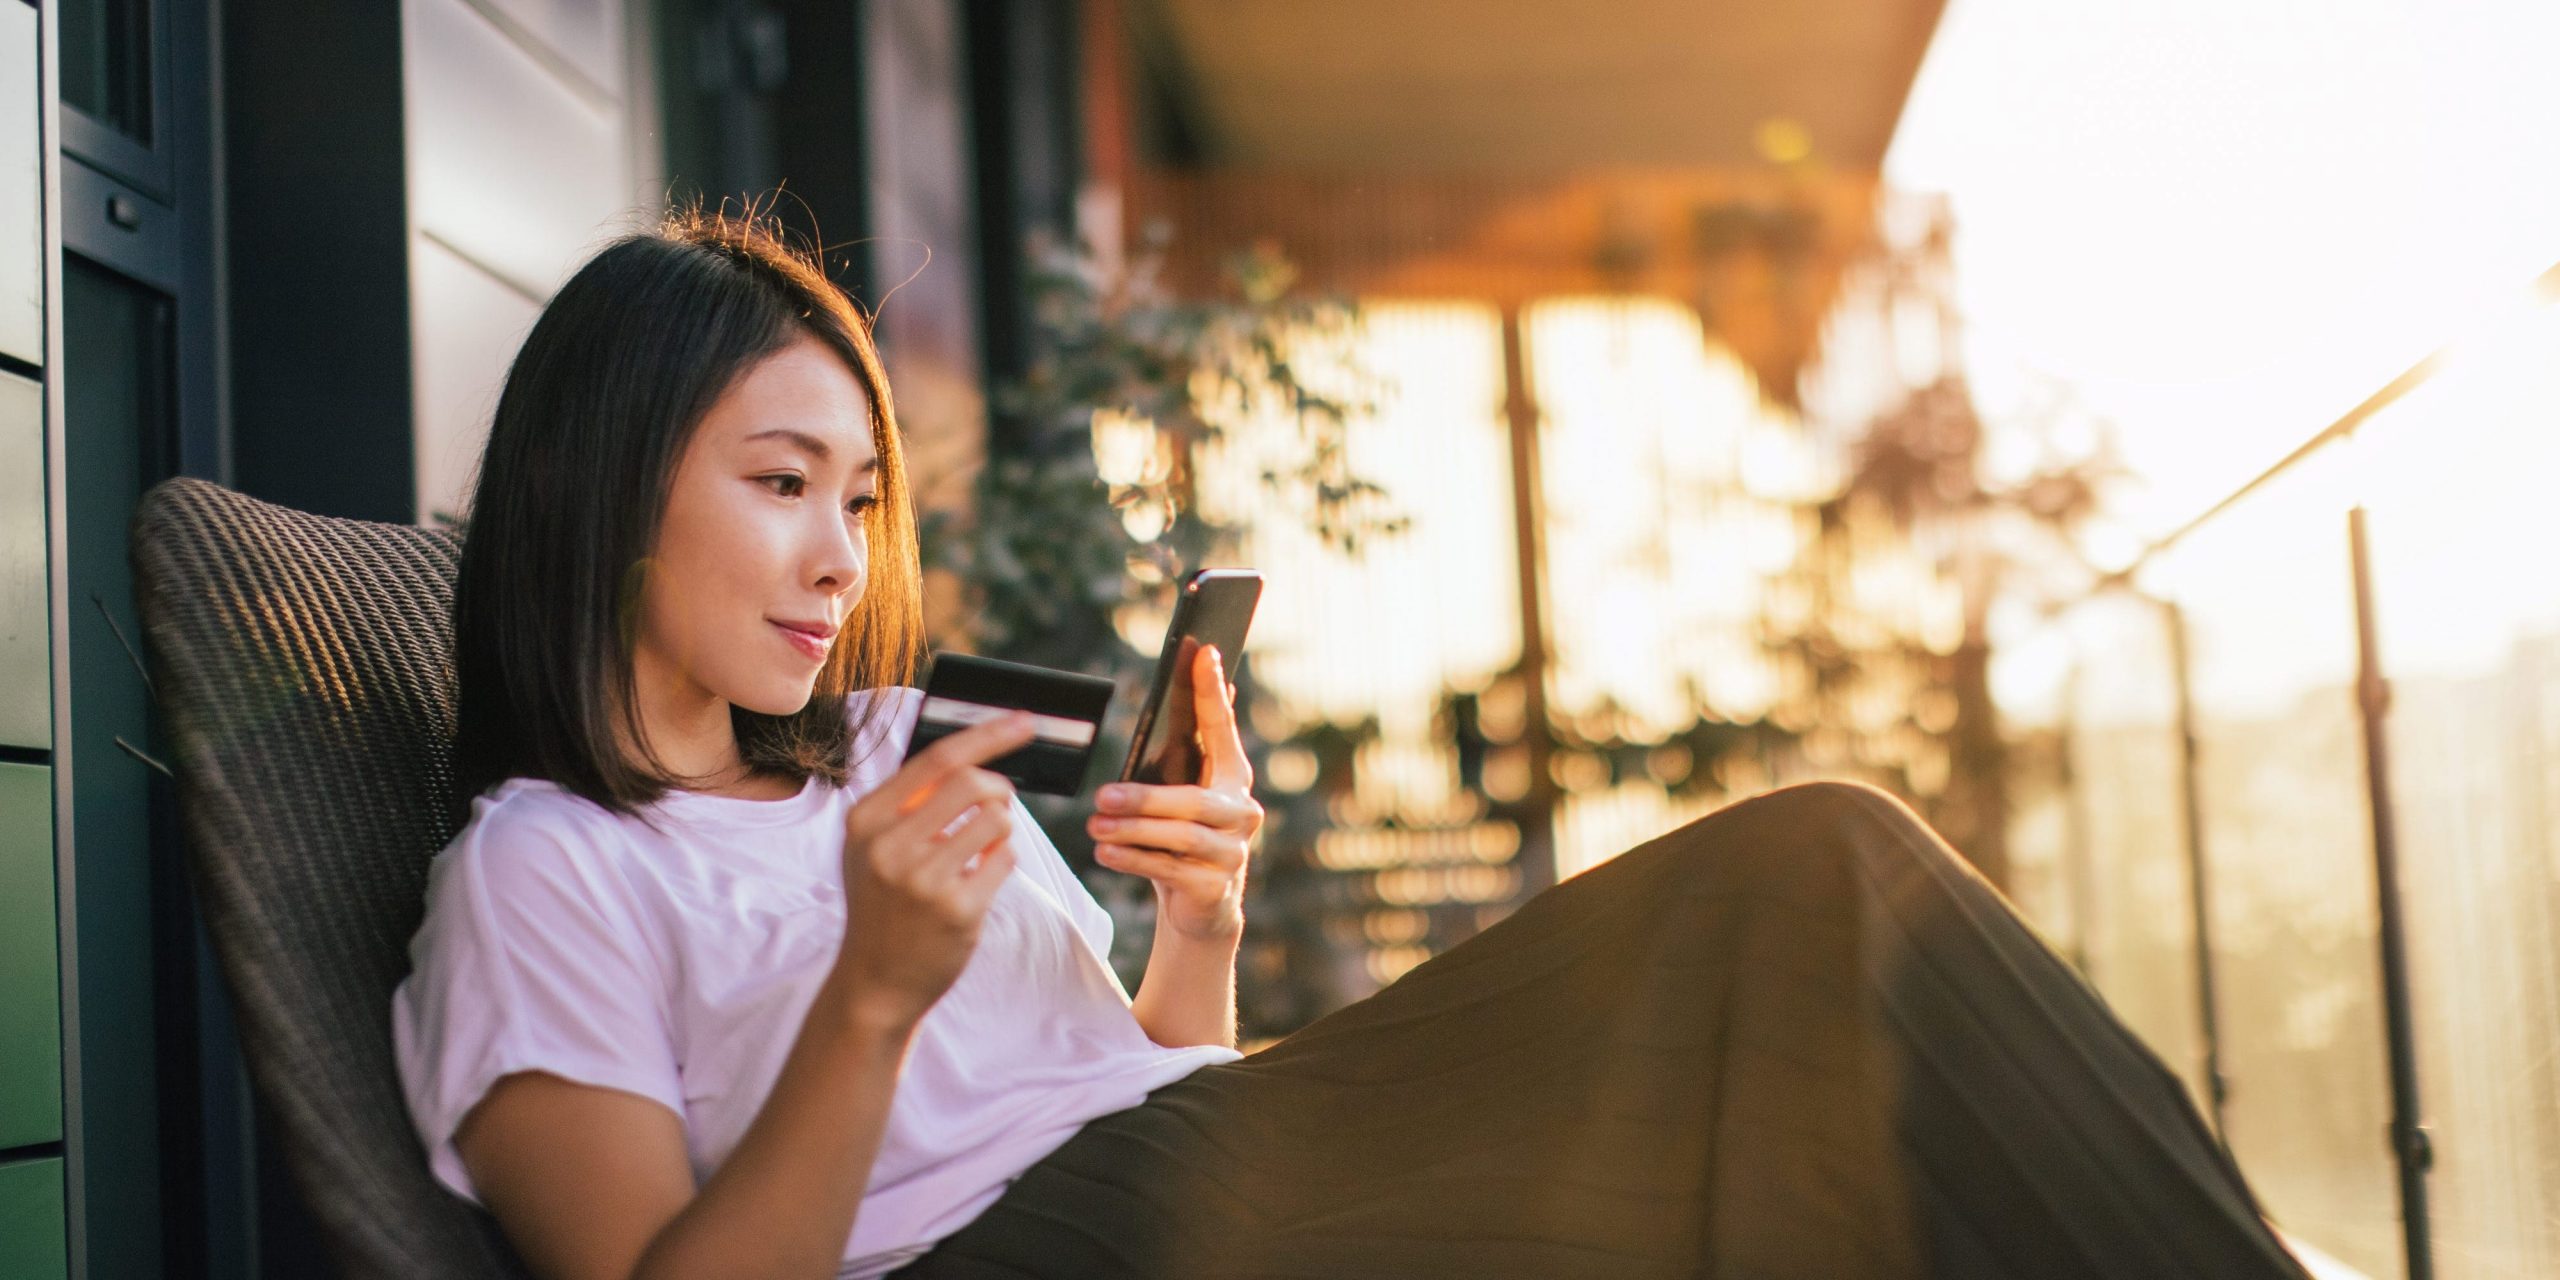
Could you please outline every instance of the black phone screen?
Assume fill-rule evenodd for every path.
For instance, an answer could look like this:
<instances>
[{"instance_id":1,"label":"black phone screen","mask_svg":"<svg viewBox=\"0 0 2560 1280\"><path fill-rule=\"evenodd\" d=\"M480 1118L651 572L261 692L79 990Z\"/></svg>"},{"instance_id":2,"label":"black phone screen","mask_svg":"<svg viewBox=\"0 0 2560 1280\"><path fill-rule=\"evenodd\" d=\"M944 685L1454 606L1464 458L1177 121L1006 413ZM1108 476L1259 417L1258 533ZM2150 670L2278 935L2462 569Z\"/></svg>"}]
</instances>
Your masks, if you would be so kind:
<instances>
[{"instance_id":1,"label":"black phone screen","mask_svg":"<svg viewBox=\"0 0 2560 1280\"><path fill-rule=\"evenodd\" d=\"M1185 580L1162 648L1149 693L1136 722L1130 753L1118 778L1123 781L1178 785L1198 782L1203 762L1197 741L1197 711L1192 691L1191 661L1203 646L1215 646L1231 675L1237 667L1262 586L1261 574L1251 569L1203 569Z\"/></svg>"}]
</instances>

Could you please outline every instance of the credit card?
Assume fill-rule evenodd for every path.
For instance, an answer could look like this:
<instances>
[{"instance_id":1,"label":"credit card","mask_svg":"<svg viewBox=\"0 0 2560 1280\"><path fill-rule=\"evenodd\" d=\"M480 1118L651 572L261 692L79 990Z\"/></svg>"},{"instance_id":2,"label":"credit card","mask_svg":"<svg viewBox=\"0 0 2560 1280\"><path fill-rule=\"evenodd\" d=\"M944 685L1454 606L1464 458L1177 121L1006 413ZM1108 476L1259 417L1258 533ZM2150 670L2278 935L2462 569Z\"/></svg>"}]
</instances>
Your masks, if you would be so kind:
<instances>
[{"instance_id":1,"label":"credit card","mask_svg":"<svg viewBox=\"0 0 2560 1280\"><path fill-rule=\"evenodd\" d=\"M986 762L981 766L1008 777L1020 791L1070 796L1079 793L1115 687L1110 679L958 653L936 654L925 687L925 697L909 740L907 757L952 733L1019 709L1034 714L1033 739L1021 747Z\"/></svg>"}]
</instances>

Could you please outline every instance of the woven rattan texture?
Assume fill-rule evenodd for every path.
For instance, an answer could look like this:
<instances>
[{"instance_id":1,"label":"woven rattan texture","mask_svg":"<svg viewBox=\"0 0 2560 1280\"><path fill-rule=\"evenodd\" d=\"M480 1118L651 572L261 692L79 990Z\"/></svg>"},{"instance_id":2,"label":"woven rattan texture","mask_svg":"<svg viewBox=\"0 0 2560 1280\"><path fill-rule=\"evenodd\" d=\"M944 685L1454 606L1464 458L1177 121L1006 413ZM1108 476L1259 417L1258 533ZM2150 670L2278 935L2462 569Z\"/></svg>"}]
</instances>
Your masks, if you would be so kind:
<instances>
[{"instance_id":1,"label":"woven rattan texture","mask_svg":"<svg viewBox=\"0 0 2560 1280\"><path fill-rule=\"evenodd\" d=\"M346 1275L414 1278L523 1275L489 1218L432 1181L398 1089L387 1012L423 908L424 873L454 831L446 806L456 714L450 607L459 549L453 534L424 528L324 517L256 500L202 480L181 477L154 486L138 505L129 541L154 693L168 730L194 882L233 1002L263 1112Z\"/></svg>"}]
</instances>

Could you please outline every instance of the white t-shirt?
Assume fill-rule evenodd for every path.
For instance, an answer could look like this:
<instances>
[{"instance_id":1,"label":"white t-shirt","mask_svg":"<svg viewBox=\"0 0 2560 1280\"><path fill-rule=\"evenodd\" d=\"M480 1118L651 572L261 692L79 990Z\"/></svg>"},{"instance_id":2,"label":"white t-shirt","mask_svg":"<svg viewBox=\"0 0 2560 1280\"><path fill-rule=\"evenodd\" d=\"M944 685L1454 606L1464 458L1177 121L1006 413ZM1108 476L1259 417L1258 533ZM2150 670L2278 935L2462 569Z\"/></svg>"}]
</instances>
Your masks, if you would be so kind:
<instances>
[{"instance_id":1,"label":"white t-shirt","mask_svg":"<svg viewBox=\"0 0 2560 1280\"><path fill-rule=\"evenodd\" d=\"M469 821L430 866L426 918L411 944L413 971L395 993L391 1012L397 1060L412 1117L440 1182L479 1202L451 1138L466 1113L502 1075L532 1068L658 1101L681 1118L697 1186L732 1152L765 1100L844 936L843 817L850 804L896 770L921 693L899 687L875 692L900 701L856 742L846 787L811 781L797 797L772 802L674 791L656 808L665 836L541 780L513 778L476 798ZM992 901L971 960L916 1030L839 1276L873 1277L902 1265L985 1210L1011 1181L1093 1118L1138 1104L1151 1090L1240 1053L1221 1045L1161 1048L1137 1024L1125 989L1107 963L1113 924L1016 799L1013 872Z\"/></svg>"}]
</instances>

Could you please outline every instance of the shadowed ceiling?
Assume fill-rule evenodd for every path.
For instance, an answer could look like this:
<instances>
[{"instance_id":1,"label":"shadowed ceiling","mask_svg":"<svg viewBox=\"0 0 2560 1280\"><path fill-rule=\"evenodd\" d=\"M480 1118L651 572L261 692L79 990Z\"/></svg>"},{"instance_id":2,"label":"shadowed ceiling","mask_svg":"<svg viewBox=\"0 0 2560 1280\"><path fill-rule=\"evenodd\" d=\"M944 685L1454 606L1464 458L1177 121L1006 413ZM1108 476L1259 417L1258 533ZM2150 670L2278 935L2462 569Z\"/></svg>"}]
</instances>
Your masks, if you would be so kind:
<instances>
[{"instance_id":1,"label":"shadowed ceiling","mask_svg":"<svg viewBox=\"0 0 2560 1280\"><path fill-rule=\"evenodd\" d=\"M1160 163L1268 170L1529 175L1598 168L1740 167L1764 162L1763 128L1774 119L1799 127L1819 163L1869 172L1879 166L1944 0L1128 0L1127 15L1149 97L1151 158Z\"/></svg>"}]
</instances>

